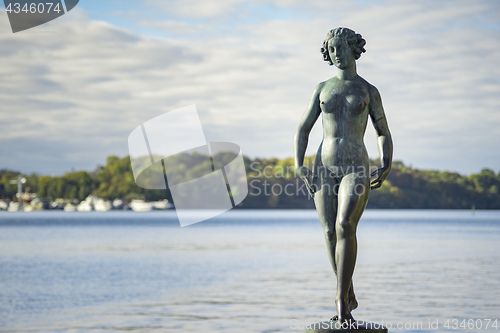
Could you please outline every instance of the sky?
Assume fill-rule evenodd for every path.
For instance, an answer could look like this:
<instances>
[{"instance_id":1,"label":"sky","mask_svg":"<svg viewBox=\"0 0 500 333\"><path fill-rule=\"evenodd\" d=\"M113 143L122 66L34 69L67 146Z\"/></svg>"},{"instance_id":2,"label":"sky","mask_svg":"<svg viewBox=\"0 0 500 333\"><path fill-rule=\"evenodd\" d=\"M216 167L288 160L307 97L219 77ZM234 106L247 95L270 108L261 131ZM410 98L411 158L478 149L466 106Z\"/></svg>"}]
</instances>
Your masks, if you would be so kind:
<instances>
[{"instance_id":1,"label":"sky","mask_svg":"<svg viewBox=\"0 0 500 333\"><path fill-rule=\"evenodd\" d=\"M0 167L30 173L57 175L74 170L93 170L111 155L124 156L128 154L128 135L138 126L150 119L169 111L195 104L199 113L207 141L226 141L238 144L248 157L292 157L295 131L316 85L334 76L337 70L323 61L320 49L327 32L335 27L349 27L366 39L366 51L357 62L358 74L379 89L394 142L394 159L416 168L455 171L464 174L476 173L485 167L500 172L500 1L425 0L421 1L285 0L178 0L110 1L81 0L76 8L61 17L38 27L13 34L4 7L0 12ZM379 157L373 125L369 124L365 140L371 158ZM311 134L307 154L314 154L323 136L319 120Z\"/></svg>"}]
</instances>

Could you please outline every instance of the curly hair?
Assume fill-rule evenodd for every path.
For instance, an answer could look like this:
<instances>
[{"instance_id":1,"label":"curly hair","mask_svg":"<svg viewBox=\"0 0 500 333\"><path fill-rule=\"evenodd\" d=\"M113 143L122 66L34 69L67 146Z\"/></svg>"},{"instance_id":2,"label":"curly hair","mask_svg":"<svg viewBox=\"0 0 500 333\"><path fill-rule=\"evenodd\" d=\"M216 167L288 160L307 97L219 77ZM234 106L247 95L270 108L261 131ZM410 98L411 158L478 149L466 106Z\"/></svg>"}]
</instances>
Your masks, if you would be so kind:
<instances>
[{"instance_id":1,"label":"curly hair","mask_svg":"<svg viewBox=\"0 0 500 333\"><path fill-rule=\"evenodd\" d=\"M346 28L338 27L340 28L333 29L329 31L323 43L323 47L321 48L321 52L323 56L324 61L327 61L330 65L334 65L333 64L328 51L328 44L329 40L335 37L345 38L351 47L354 52L356 60L359 59L362 53L366 52L365 47L366 42L360 34L356 34L353 30Z\"/></svg>"}]
</instances>

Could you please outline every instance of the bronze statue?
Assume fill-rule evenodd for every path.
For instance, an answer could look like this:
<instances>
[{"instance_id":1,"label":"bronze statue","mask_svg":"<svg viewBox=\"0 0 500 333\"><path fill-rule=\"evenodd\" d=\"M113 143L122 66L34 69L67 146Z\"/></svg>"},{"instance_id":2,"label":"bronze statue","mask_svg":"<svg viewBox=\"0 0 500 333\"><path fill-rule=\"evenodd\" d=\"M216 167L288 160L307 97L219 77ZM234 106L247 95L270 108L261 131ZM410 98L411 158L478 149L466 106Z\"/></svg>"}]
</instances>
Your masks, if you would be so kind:
<instances>
[{"instance_id":1,"label":"bronze statue","mask_svg":"<svg viewBox=\"0 0 500 333\"><path fill-rule=\"evenodd\" d=\"M326 81L318 84L300 122L295 138L295 166L297 174L305 181L310 193L314 198L315 205L324 230L330 260L337 278L336 305L337 316L331 319L341 324L354 321L351 312L358 306L353 289L352 278L357 252L356 228L367 203L370 190L379 188L390 172L392 157L392 140L378 90L357 74L356 61L365 51L364 47L366 43L362 36L347 28L335 28L328 33L321 49L325 61L337 68L337 75ZM368 117L370 117L377 133L382 166L371 174L375 179L370 182L369 158L363 140L367 124ZM303 164L310 131L321 114L323 123L323 140L318 149L312 171Z\"/></svg>"}]
</instances>

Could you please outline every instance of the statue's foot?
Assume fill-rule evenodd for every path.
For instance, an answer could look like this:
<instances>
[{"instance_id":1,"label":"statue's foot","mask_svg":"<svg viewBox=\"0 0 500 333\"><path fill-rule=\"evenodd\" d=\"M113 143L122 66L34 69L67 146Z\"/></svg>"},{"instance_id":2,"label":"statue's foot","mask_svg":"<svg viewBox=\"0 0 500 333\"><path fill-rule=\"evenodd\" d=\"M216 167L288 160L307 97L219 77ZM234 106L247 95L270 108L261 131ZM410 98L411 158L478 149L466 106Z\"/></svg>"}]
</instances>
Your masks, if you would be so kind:
<instances>
[{"instance_id":1,"label":"statue's foot","mask_svg":"<svg viewBox=\"0 0 500 333\"><path fill-rule=\"evenodd\" d=\"M348 303L348 307L349 311L352 311L358 307L358 303L353 293L350 298Z\"/></svg>"},{"instance_id":2,"label":"statue's foot","mask_svg":"<svg viewBox=\"0 0 500 333\"><path fill-rule=\"evenodd\" d=\"M347 322L348 323L352 323L356 322L351 313L347 313L344 317L339 317L341 318L337 321L341 323Z\"/></svg>"},{"instance_id":3,"label":"statue's foot","mask_svg":"<svg viewBox=\"0 0 500 333\"><path fill-rule=\"evenodd\" d=\"M351 286L350 286L347 299L348 299L347 303L349 311L352 311L358 307L358 303L356 299L355 293L354 293L352 284L351 282Z\"/></svg>"},{"instance_id":4,"label":"statue's foot","mask_svg":"<svg viewBox=\"0 0 500 333\"><path fill-rule=\"evenodd\" d=\"M337 306L337 317L336 315L337 322L342 325L342 324L347 323L354 323L355 321L348 307L348 304L344 301L341 300L336 302ZM332 319L336 318L335 317L334 315Z\"/></svg>"}]
</instances>

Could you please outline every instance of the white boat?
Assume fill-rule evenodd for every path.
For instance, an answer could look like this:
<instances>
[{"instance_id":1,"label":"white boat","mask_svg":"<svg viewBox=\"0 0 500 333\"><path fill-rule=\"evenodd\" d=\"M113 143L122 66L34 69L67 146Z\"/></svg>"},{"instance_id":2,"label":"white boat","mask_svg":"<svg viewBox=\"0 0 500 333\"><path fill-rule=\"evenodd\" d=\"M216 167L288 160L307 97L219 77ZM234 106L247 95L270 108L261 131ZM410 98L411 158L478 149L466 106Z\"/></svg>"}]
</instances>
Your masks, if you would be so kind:
<instances>
[{"instance_id":1,"label":"white boat","mask_svg":"<svg viewBox=\"0 0 500 333\"><path fill-rule=\"evenodd\" d=\"M169 201L165 199L165 200L160 201L152 202L154 208L160 210L164 210L173 208L173 206Z\"/></svg>"},{"instance_id":2,"label":"white boat","mask_svg":"<svg viewBox=\"0 0 500 333\"><path fill-rule=\"evenodd\" d=\"M94 209L97 211L108 211L112 209L112 205L111 202L100 198L94 200Z\"/></svg>"},{"instance_id":3,"label":"white boat","mask_svg":"<svg viewBox=\"0 0 500 333\"><path fill-rule=\"evenodd\" d=\"M95 202L98 198L92 195L89 195L87 198L78 205L77 205L76 209L80 212L88 212L93 210L94 208L94 204Z\"/></svg>"},{"instance_id":4,"label":"white boat","mask_svg":"<svg viewBox=\"0 0 500 333\"><path fill-rule=\"evenodd\" d=\"M82 212L88 212L93 210L91 203L87 201L83 201L76 207L77 211Z\"/></svg>"},{"instance_id":5,"label":"white boat","mask_svg":"<svg viewBox=\"0 0 500 333\"><path fill-rule=\"evenodd\" d=\"M64 211L69 212L77 211L76 210L76 206L70 203L67 203L64 207Z\"/></svg>"},{"instance_id":6,"label":"white boat","mask_svg":"<svg viewBox=\"0 0 500 333\"><path fill-rule=\"evenodd\" d=\"M151 211L153 208L153 204L150 202L146 202L143 200L132 200L132 201L130 204L132 210L138 212L142 212Z\"/></svg>"},{"instance_id":7,"label":"white boat","mask_svg":"<svg viewBox=\"0 0 500 333\"><path fill-rule=\"evenodd\" d=\"M0 210L7 210L9 205L4 201L2 200L0 200Z\"/></svg>"},{"instance_id":8,"label":"white boat","mask_svg":"<svg viewBox=\"0 0 500 333\"><path fill-rule=\"evenodd\" d=\"M115 209L118 208L123 208L123 201L120 199L115 199L112 204Z\"/></svg>"},{"instance_id":9,"label":"white boat","mask_svg":"<svg viewBox=\"0 0 500 333\"><path fill-rule=\"evenodd\" d=\"M17 202L11 201L9 204L9 205L7 209L10 213L11 212L19 211L19 203Z\"/></svg>"}]
</instances>

